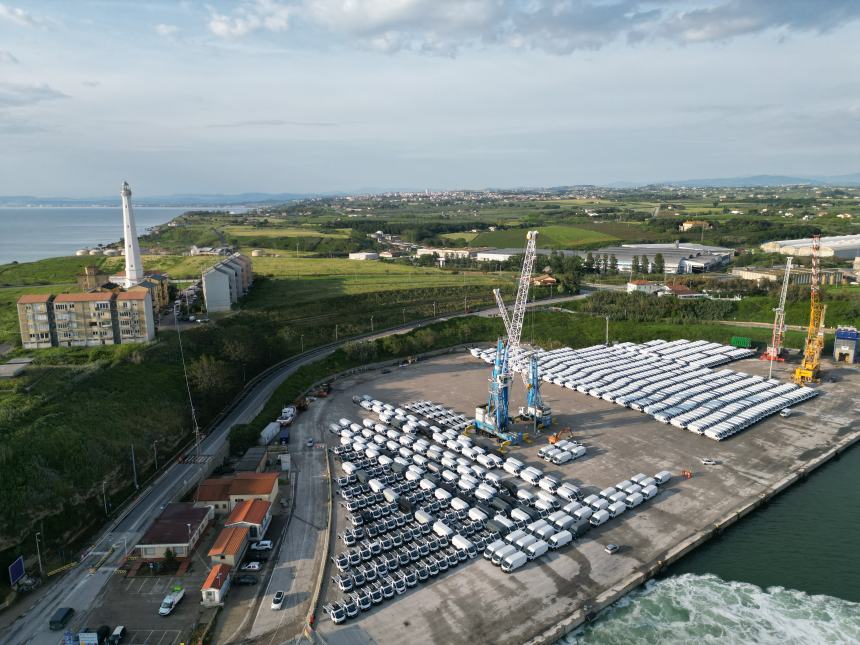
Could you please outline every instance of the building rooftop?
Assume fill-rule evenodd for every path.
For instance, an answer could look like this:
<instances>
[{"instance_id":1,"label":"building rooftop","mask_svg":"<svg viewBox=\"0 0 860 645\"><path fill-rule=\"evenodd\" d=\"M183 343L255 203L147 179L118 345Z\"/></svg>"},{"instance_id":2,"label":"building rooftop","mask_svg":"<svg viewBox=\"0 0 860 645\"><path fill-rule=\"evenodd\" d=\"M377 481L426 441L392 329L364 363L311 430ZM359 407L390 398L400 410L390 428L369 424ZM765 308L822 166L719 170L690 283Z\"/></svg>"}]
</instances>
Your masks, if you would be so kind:
<instances>
[{"instance_id":1,"label":"building rooftop","mask_svg":"<svg viewBox=\"0 0 860 645\"><path fill-rule=\"evenodd\" d=\"M227 527L221 530L208 554L209 557L218 556L236 556L240 553L246 542L249 531L249 527Z\"/></svg>"},{"instance_id":2,"label":"building rooftop","mask_svg":"<svg viewBox=\"0 0 860 645\"><path fill-rule=\"evenodd\" d=\"M220 590L226 582L232 569L232 567L226 564L220 563L212 567L206 579L202 585L200 590L215 589Z\"/></svg>"},{"instance_id":3,"label":"building rooftop","mask_svg":"<svg viewBox=\"0 0 860 645\"><path fill-rule=\"evenodd\" d=\"M225 521L225 526L241 523L257 524L262 525L272 505L267 501L255 499L256 500L246 500L237 504Z\"/></svg>"},{"instance_id":4,"label":"building rooftop","mask_svg":"<svg viewBox=\"0 0 860 645\"><path fill-rule=\"evenodd\" d=\"M266 473L242 472L236 474L230 487L230 495L260 495L269 494L273 488L277 486L278 477L278 473Z\"/></svg>"},{"instance_id":5,"label":"building rooftop","mask_svg":"<svg viewBox=\"0 0 860 645\"><path fill-rule=\"evenodd\" d=\"M195 508L192 503L182 502L168 504L158 517L154 520L138 543L142 545L187 544L189 535L188 524L192 525L192 533L202 524L207 521L209 514L209 508Z\"/></svg>"},{"instance_id":6,"label":"building rooftop","mask_svg":"<svg viewBox=\"0 0 860 645\"><path fill-rule=\"evenodd\" d=\"M196 498L198 502L211 502L228 500L230 493L230 485L233 478L222 478L220 479L209 479L205 480L198 486Z\"/></svg>"},{"instance_id":7,"label":"building rooftop","mask_svg":"<svg viewBox=\"0 0 860 645\"><path fill-rule=\"evenodd\" d=\"M149 297L149 291L144 288L119 293L117 296L117 300L144 300Z\"/></svg>"},{"instance_id":8,"label":"building rooftop","mask_svg":"<svg viewBox=\"0 0 860 645\"><path fill-rule=\"evenodd\" d=\"M666 285L666 289L676 295L691 295L699 293L684 285L679 284L677 285Z\"/></svg>"},{"instance_id":9,"label":"building rooftop","mask_svg":"<svg viewBox=\"0 0 860 645\"><path fill-rule=\"evenodd\" d=\"M47 303L52 296L49 294L25 294L18 299L17 304L32 304Z\"/></svg>"},{"instance_id":10,"label":"building rooftop","mask_svg":"<svg viewBox=\"0 0 860 645\"><path fill-rule=\"evenodd\" d=\"M54 302L56 303L69 302L81 302L86 301L93 302L108 301L112 300L115 296L114 292L108 291L106 292L69 293L57 295Z\"/></svg>"}]
</instances>

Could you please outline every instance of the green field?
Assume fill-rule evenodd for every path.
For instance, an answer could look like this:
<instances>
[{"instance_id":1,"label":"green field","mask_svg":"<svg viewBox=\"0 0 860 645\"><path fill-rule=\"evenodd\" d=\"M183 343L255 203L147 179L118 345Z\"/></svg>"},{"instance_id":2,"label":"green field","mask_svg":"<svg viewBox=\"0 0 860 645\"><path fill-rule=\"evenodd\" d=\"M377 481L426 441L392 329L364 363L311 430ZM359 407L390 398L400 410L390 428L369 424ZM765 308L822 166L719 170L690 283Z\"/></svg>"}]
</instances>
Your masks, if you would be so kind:
<instances>
[{"instance_id":1,"label":"green field","mask_svg":"<svg viewBox=\"0 0 860 645\"><path fill-rule=\"evenodd\" d=\"M452 233L444 233L439 236L444 239L457 240L463 240L468 243L475 239L479 234L471 232L456 232Z\"/></svg>"},{"instance_id":2,"label":"green field","mask_svg":"<svg viewBox=\"0 0 860 645\"><path fill-rule=\"evenodd\" d=\"M575 226L557 225L538 227L539 231L537 245L541 248L573 248L581 246L593 246L618 242L618 238L595 230ZM516 248L525 246L526 229L508 229L480 233L472 241L472 246L481 247Z\"/></svg>"},{"instance_id":3,"label":"green field","mask_svg":"<svg viewBox=\"0 0 860 645\"><path fill-rule=\"evenodd\" d=\"M337 232L323 232L310 228L288 227L264 227L246 226L227 226L222 229L226 234L240 238L245 237L307 237L337 239L347 239L349 236L349 229L342 229Z\"/></svg>"}]
</instances>

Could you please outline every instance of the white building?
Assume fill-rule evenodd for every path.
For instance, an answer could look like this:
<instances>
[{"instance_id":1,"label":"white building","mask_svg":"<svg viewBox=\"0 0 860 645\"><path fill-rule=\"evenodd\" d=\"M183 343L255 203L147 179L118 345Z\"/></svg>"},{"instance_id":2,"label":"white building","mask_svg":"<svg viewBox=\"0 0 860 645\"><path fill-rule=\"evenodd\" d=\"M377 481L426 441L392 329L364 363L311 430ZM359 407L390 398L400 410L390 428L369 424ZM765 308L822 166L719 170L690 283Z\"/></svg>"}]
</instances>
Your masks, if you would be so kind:
<instances>
[{"instance_id":1,"label":"white building","mask_svg":"<svg viewBox=\"0 0 860 645\"><path fill-rule=\"evenodd\" d=\"M626 289L627 293L635 293L633 292L644 293L650 295L658 292L663 288L662 284L645 280L634 280L627 283Z\"/></svg>"},{"instance_id":2,"label":"white building","mask_svg":"<svg viewBox=\"0 0 860 645\"><path fill-rule=\"evenodd\" d=\"M475 250L466 248L431 248L423 247L416 250L416 255L419 257L430 255L435 255L440 258L445 259L467 259L474 256L476 252Z\"/></svg>"},{"instance_id":3,"label":"white building","mask_svg":"<svg viewBox=\"0 0 860 645\"><path fill-rule=\"evenodd\" d=\"M253 277L251 261L240 254L233 254L203 272L202 277L203 292L207 310L211 313L229 311L232 304L234 304L249 291Z\"/></svg>"},{"instance_id":4,"label":"white building","mask_svg":"<svg viewBox=\"0 0 860 645\"><path fill-rule=\"evenodd\" d=\"M123 181L121 192L123 215L123 222L125 266L124 282L122 286L128 289L141 281L144 277L143 267L136 230L131 199L132 192L128 183Z\"/></svg>"},{"instance_id":5,"label":"white building","mask_svg":"<svg viewBox=\"0 0 860 645\"><path fill-rule=\"evenodd\" d=\"M849 259L860 256L860 234L853 235L833 236L821 236L820 241L820 257L834 257ZM803 239L783 240L768 242L761 245L761 249L766 252L795 256L810 256L812 252L812 237Z\"/></svg>"},{"instance_id":6,"label":"white building","mask_svg":"<svg viewBox=\"0 0 860 645\"><path fill-rule=\"evenodd\" d=\"M349 260L379 260L379 254L375 252L356 252L354 253L349 253Z\"/></svg>"}]
</instances>

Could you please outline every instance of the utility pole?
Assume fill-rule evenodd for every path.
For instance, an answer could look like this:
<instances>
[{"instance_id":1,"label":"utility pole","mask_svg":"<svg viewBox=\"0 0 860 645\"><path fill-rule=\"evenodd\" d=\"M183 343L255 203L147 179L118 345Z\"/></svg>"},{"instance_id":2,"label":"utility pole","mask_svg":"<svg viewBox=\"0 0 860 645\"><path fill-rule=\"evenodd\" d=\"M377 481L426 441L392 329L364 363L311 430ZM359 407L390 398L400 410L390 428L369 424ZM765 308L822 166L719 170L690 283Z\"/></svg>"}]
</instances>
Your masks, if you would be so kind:
<instances>
[{"instance_id":1,"label":"utility pole","mask_svg":"<svg viewBox=\"0 0 860 645\"><path fill-rule=\"evenodd\" d=\"M304 353L304 344L303 340L304 336L303 333L300 338L301 348L301 353Z\"/></svg>"},{"instance_id":2,"label":"utility pole","mask_svg":"<svg viewBox=\"0 0 860 645\"><path fill-rule=\"evenodd\" d=\"M403 324L405 325L406 320L405 319L405 308L402 309Z\"/></svg>"},{"instance_id":3,"label":"utility pole","mask_svg":"<svg viewBox=\"0 0 860 645\"><path fill-rule=\"evenodd\" d=\"M338 326L336 323L335 328L335 339L337 342L338 338Z\"/></svg>"},{"instance_id":4,"label":"utility pole","mask_svg":"<svg viewBox=\"0 0 860 645\"><path fill-rule=\"evenodd\" d=\"M605 344L608 348L609 344L609 316L604 317L606 321L605 334Z\"/></svg>"},{"instance_id":5,"label":"utility pole","mask_svg":"<svg viewBox=\"0 0 860 645\"><path fill-rule=\"evenodd\" d=\"M134 445L132 443L131 448L131 458L133 470L133 476L135 488L139 489L138 479L137 478L136 465L134 449Z\"/></svg>"},{"instance_id":6,"label":"utility pole","mask_svg":"<svg viewBox=\"0 0 860 645\"><path fill-rule=\"evenodd\" d=\"M467 313L468 313L467 304L467 297L468 296L464 295L464 314Z\"/></svg>"},{"instance_id":7,"label":"utility pole","mask_svg":"<svg viewBox=\"0 0 860 645\"><path fill-rule=\"evenodd\" d=\"M155 471L159 470L158 469L158 464L157 445L159 440L155 440L153 441L154 461Z\"/></svg>"},{"instance_id":8,"label":"utility pole","mask_svg":"<svg viewBox=\"0 0 860 645\"><path fill-rule=\"evenodd\" d=\"M374 332L373 317L372 315L370 318L371 331L372 333Z\"/></svg>"},{"instance_id":9,"label":"utility pole","mask_svg":"<svg viewBox=\"0 0 860 645\"><path fill-rule=\"evenodd\" d=\"M106 495L106 480L103 480L102 484L103 494L103 500L105 515L108 516L108 509Z\"/></svg>"},{"instance_id":10,"label":"utility pole","mask_svg":"<svg viewBox=\"0 0 860 645\"><path fill-rule=\"evenodd\" d=\"M35 538L36 536L36 543L38 563L39 567L40 574L44 579L44 571L41 557L40 548L40 542L39 537L40 539L41 532L37 532Z\"/></svg>"},{"instance_id":11,"label":"utility pole","mask_svg":"<svg viewBox=\"0 0 860 645\"><path fill-rule=\"evenodd\" d=\"M435 319L436 315L436 303L434 300L433 305L433 316Z\"/></svg>"}]
</instances>

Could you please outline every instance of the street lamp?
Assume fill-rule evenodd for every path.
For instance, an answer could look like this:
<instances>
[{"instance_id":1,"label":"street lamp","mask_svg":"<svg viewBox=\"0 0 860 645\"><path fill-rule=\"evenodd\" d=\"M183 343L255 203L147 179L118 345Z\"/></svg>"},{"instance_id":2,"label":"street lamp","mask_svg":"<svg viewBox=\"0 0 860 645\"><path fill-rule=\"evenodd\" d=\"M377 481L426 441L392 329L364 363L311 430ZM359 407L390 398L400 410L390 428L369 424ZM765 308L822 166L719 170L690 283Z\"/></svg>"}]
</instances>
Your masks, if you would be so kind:
<instances>
[{"instance_id":1,"label":"street lamp","mask_svg":"<svg viewBox=\"0 0 860 645\"><path fill-rule=\"evenodd\" d=\"M186 557L190 557L191 543L191 523L187 523L188 533L188 543L186 547Z\"/></svg>"},{"instance_id":2,"label":"street lamp","mask_svg":"<svg viewBox=\"0 0 860 645\"><path fill-rule=\"evenodd\" d=\"M436 303L434 300L433 305L433 316L435 319L436 315Z\"/></svg>"},{"instance_id":3,"label":"street lamp","mask_svg":"<svg viewBox=\"0 0 860 645\"><path fill-rule=\"evenodd\" d=\"M336 324L335 327L335 339L337 342L338 338L338 324Z\"/></svg>"},{"instance_id":4,"label":"street lamp","mask_svg":"<svg viewBox=\"0 0 860 645\"><path fill-rule=\"evenodd\" d=\"M403 321L404 326L405 324L405 308L403 308L402 311Z\"/></svg>"},{"instance_id":5,"label":"street lamp","mask_svg":"<svg viewBox=\"0 0 860 645\"><path fill-rule=\"evenodd\" d=\"M605 316L606 323L605 332L605 344L608 348L609 342L609 316Z\"/></svg>"},{"instance_id":6,"label":"street lamp","mask_svg":"<svg viewBox=\"0 0 860 645\"><path fill-rule=\"evenodd\" d=\"M40 549L40 539L41 532L37 532L35 535L36 541L37 555L39 567L40 575L44 578L44 573L41 556Z\"/></svg>"},{"instance_id":7,"label":"street lamp","mask_svg":"<svg viewBox=\"0 0 860 645\"><path fill-rule=\"evenodd\" d=\"M106 495L106 480L104 480L103 479L102 486L104 509L106 516L108 515L108 509Z\"/></svg>"},{"instance_id":8,"label":"street lamp","mask_svg":"<svg viewBox=\"0 0 860 645\"><path fill-rule=\"evenodd\" d=\"M303 340L304 336L303 333L300 338L301 346L301 353L305 352L304 351L304 344Z\"/></svg>"},{"instance_id":9,"label":"street lamp","mask_svg":"<svg viewBox=\"0 0 860 645\"><path fill-rule=\"evenodd\" d=\"M373 320L374 320L372 315L370 318L371 331L373 334L374 329Z\"/></svg>"},{"instance_id":10,"label":"street lamp","mask_svg":"<svg viewBox=\"0 0 860 645\"><path fill-rule=\"evenodd\" d=\"M158 471L158 464L157 445L159 441L158 439L157 439L153 441L154 461L155 471Z\"/></svg>"}]
</instances>

